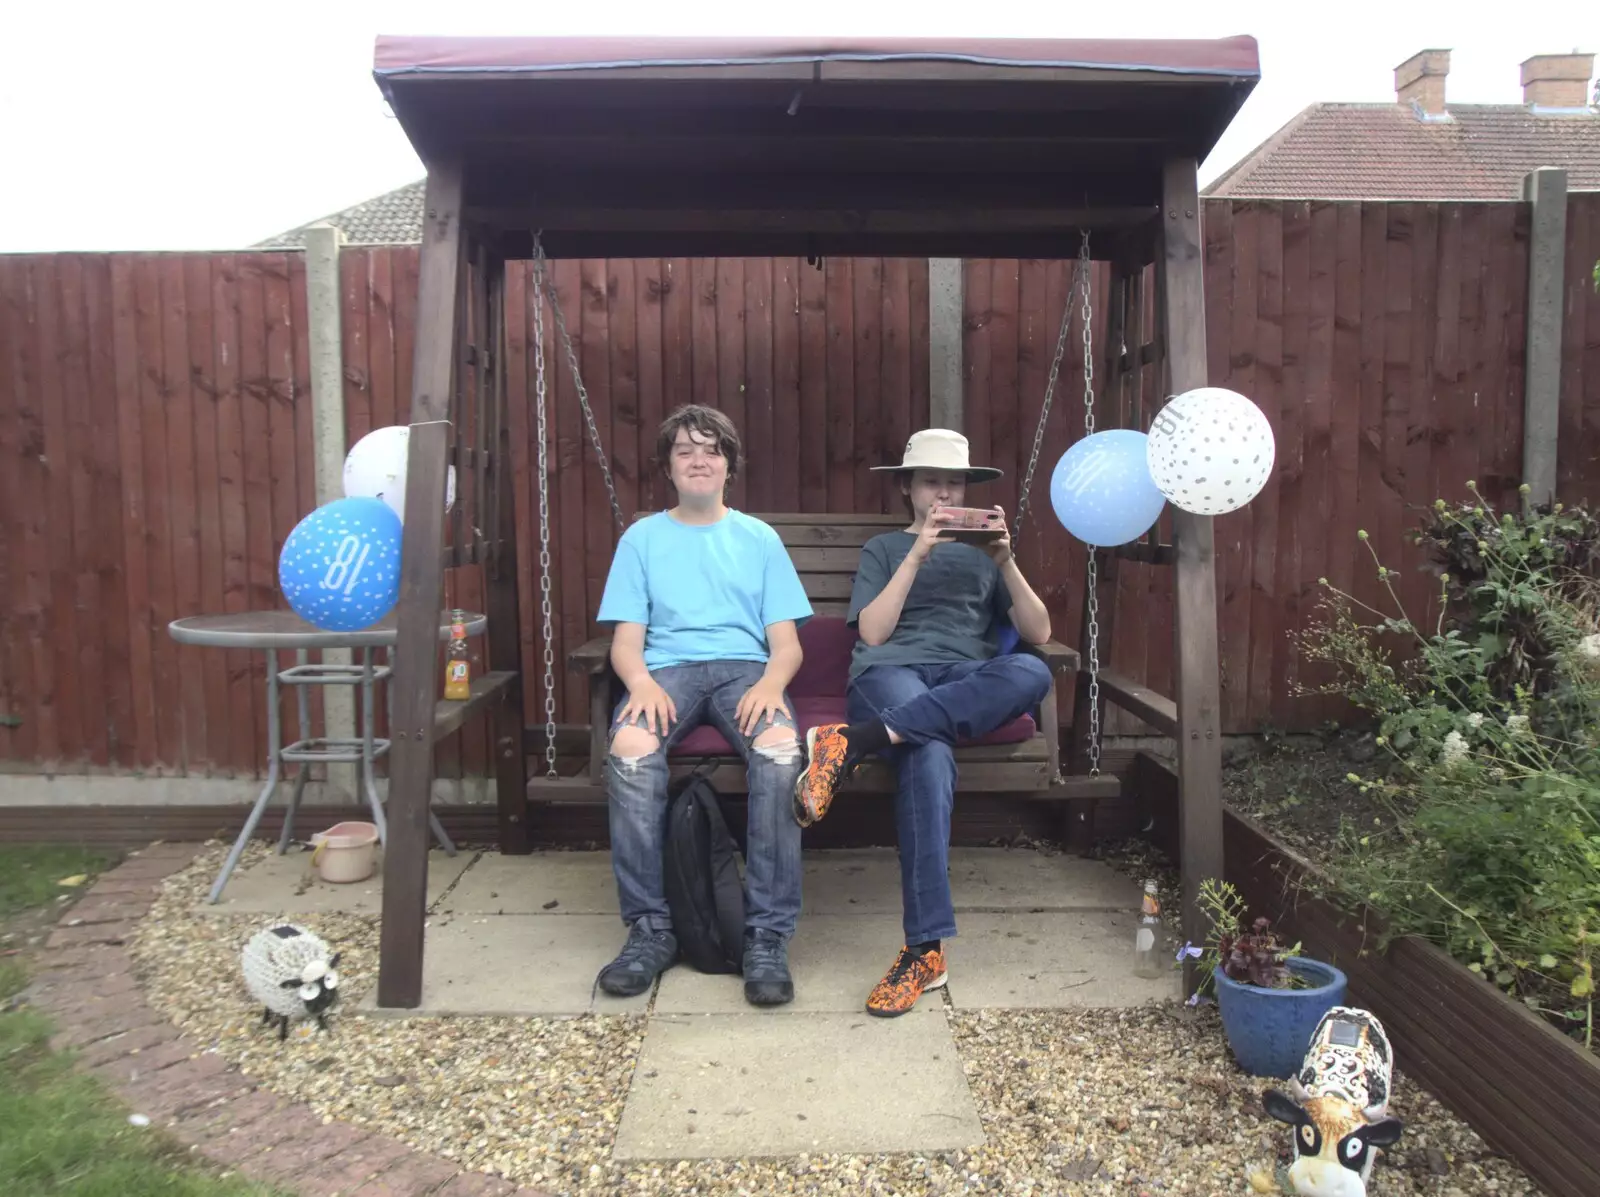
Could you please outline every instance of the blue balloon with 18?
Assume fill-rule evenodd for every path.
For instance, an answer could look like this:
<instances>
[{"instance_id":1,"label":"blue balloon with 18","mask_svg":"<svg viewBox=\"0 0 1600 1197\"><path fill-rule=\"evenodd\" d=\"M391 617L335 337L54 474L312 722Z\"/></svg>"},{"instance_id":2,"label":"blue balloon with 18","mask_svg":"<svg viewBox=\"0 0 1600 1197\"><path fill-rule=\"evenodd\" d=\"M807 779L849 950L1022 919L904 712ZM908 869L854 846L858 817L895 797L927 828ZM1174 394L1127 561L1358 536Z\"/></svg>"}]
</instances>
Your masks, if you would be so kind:
<instances>
[{"instance_id":1,"label":"blue balloon with 18","mask_svg":"<svg viewBox=\"0 0 1600 1197\"><path fill-rule=\"evenodd\" d=\"M279 583L292 609L302 618L325 631L357 631L371 626L387 615L399 599L402 521L386 503L373 497L345 497L323 505L303 518L285 541L279 563Z\"/></svg>"}]
</instances>

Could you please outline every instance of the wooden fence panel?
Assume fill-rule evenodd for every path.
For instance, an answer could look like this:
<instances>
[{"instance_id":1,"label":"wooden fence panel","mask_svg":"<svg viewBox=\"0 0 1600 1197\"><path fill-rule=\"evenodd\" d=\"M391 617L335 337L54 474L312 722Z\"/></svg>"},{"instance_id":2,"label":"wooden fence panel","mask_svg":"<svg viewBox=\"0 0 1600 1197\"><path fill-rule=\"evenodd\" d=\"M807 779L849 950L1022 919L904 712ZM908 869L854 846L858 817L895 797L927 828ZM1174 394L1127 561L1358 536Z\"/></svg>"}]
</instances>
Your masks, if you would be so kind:
<instances>
[{"instance_id":1,"label":"wooden fence panel","mask_svg":"<svg viewBox=\"0 0 1600 1197\"><path fill-rule=\"evenodd\" d=\"M266 721L260 656L178 647L165 634L167 621L190 611L281 607L275 571L281 542L314 502L303 259L297 253L19 255L0 260L0 536L0 767L258 777ZM1310 728L1343 708L1294 693L1314 680L1289 639L1311 616L1324 577L1371 603L1385 598L1370 551L1395 570L1401 601L1421 615L1433 594L1402 535L1434 497L1459 498L1469 478L1498 503L1519 483L1529 221L1525 204L1207 201L1204 223L1210 381L1252 397L1273 421L1279 464L1258 501L1217 521L1222 700L1227 730ZM652 259L552 263L551 272L624 514L665 505L669 491L653 463L655 427L681 401L716 402L738 420L747 454L733 497L748 510L896 511L901 498L870 466L893 460L928 415L928 269L921 259ZM545 329L555 686L559 721L588 717L564 655L591 635L617 531L550 306L534 294L529 264L510 264L508 352L529 723L543 724L533 335L536 311ZM974 456L1007 472L980 497L1016 512L1074 266L1071 261L970 261L965 264L965 421ZM406 419L415 339L416 247L358 246L341 255L346 437ZM1590 499L1600 447L1600 303L1590 273L1600 252L1600 194L1570 196L1559 460L1562 497ZM1074 312L1017 551L1064 641L1078 635L1085 554L1050 511L1049 473L1083 428L1082 326ZM1122 562L1116 642L1103 663L1164 690L1171 687L1170 571ZM1094 270L1095 388L1105 386L1108 270ZM443 757L461 779L483 772L486 733L470 729ZM448 575L446 602L482 604L470 568ZM1143 429L1165 398L1151 370L1138 404ZM1115 711L1108 732L1143 731L1137 719Z\"/></svg>"},{"instance_id":2,"label":"wooden fence panel","mask_svg":"<svg viewBox=\"0 0 1600 1197\"><path fill-rule=\"evenodd\" d=\"M1570 502L1600 497L1600 403L1600 297L1594 272L1600 257L1600 192L1581 192L1568 196L1567 242L1559 431L1558 495Z\"/></svg>"}]
</instances>

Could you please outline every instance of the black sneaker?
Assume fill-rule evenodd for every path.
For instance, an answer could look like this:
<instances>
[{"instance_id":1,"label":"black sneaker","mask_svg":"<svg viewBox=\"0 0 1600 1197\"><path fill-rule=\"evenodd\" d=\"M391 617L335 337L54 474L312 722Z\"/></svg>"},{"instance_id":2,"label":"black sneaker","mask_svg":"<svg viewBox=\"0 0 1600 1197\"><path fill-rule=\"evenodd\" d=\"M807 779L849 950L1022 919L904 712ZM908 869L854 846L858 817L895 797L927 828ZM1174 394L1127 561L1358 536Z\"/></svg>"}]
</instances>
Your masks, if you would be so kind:
<instances>
[{"instance_id":1,"label":"black sneaker","mask_svg":"<svg viewBox=\"0 0 1600 1197\"><path fill-rule=\"evenodd\" d=\"M792 1001L795 992L787 961L786 942L777 933L763 929L751 929L746 933L742 967L746 1000L753 1005L762 1006L780 1005Z\"/></svg>"},{"instance_id":2,"label":"black sneaker","mask_svg":"<svg viewBox=\"0 0 1600 1197\"><path fill-rule=\"evenodd\" d=\"M615 959L602 969L598 978L599 987L607 993L619 997L636 996L647 991L659 974L676 961L678 950L676 938L671 932L650 930L641 920L632 926L626 943Z\"/></svg>"}]
</instances>

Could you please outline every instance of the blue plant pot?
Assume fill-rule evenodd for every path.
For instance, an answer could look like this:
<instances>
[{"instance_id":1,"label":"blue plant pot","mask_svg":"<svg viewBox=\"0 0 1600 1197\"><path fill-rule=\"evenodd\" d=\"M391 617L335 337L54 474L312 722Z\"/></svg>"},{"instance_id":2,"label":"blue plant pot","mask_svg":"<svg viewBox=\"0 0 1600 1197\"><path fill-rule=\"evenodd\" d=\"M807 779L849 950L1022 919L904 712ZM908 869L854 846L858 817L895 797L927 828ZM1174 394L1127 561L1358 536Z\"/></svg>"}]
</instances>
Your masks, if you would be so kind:
<instances>
[{"instance_id":1,"label":"blue plant pot","mask_svg":"<svg viewBox=\"0 0 1600 1197\"><path fill-rule=\"evenodd\" d=\"M1228 978L1219 967L1213 972L1219 1011L1229 1045L1240 1067L1253 1076L1283 1079L1298 1071L1318 1022L1329 1009L1345 1002L1347 977L1340 969L1324 962L1297 957L1286 962L1291 971L1311 984L1309 988L1289 989L1264 988L1240 983Z\"/></svg>"}]
</instances>

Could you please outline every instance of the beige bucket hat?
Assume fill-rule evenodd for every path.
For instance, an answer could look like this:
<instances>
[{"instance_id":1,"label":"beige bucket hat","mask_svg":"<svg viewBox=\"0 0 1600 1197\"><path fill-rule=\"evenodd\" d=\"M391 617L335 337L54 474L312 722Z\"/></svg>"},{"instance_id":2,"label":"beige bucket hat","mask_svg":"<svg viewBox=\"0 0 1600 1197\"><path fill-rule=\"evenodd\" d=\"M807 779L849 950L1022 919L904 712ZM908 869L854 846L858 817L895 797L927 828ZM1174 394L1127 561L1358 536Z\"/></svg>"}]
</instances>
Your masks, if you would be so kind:
<instances>
[{"instance_id":1,"label":"beige bucket hat","mask_svg":"<svg viewBox=\"0 0 1600 1197\"><path fill-rule=\"evenodd\" d=\"M874 472L895 472L926 469L964 472L968 482L990 481L1002 476L1003 471L997 468L971 465L969 459L969 444L966 437L955 431L935 428L915 432L907 442L902 460L899 464L871 467Z\"/></svg>"}]
</instances>

